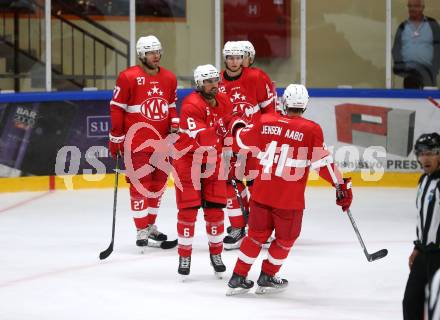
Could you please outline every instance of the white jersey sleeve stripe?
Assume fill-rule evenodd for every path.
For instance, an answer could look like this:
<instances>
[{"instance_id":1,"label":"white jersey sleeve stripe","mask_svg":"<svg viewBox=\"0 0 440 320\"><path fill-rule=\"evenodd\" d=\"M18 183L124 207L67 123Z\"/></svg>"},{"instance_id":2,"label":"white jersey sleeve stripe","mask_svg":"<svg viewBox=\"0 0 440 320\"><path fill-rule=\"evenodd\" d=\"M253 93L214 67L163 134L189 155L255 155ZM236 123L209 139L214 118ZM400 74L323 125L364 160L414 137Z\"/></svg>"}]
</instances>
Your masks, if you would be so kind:
<instances>
[{"instance_id":1,"label":"white jersey sleeve stripe","mask_svg":"<svg viewBox=\"0 0 440 320\"><path fill-rule=\"evenodd\" d=\"M192 130L184 129L179 129L179 132L184 133L191 137L191 138L195 139L198 133L206 129L207 128L201 128L201 129L190 131Z\"/></svg>"},{"instance_id":2,"label":"white jersey sleeve stripe","mask_svg":"<svg viewBox=\"0 0 440 320\"><path fill-rule=\"evenodd\" d=\"M130 105L126 107L128 108L127 109L126 111L130 113L140 113L141 111L141 105Z\"/></svg>"},{"instance_id":3,"label":"white jersey sleeve stripe","mask_svg":"<svg viewBox=\"0 0 440 320\"><path fill-rule=\"evenodd\" d=\"M287 160L286 158L285 166L289 167L304 168L308 167L310 165L310 161L308 160L301 160L288 158Z\"/></svg>"},{"instance_id":4,"label":"white jersey sleeve stripe","mask_svg":"<svg viewBox=\"0 0 440 320\"><path fill-rule=\"evenodd\" d=\"M274 97L270 98L267 100L260 103L259 104L260 108L264 109L265 108L272 102L273 98Z\"/></svg>"},{"instance_id":5,"label":"white jersey sleeve stripe","mask_svg":"<svg viewBox=\"0 0 440 320\"><path fill-rule=\"evenodd\" d=\"M111 100L110 103L110 105L114 105L123 109L123 110L127 110L127 104L123 104L115 101L113 100Z\"/></svg>"},{"instance_id":6,"label":"white jersey sleeve stripe","mask_svg":"<svg viewBox=\"0 0 440 320\"><path fill-rule=\"evenodd\" d=\"M333 159L330 155L323 158L312 163L311 164L311 168L314 169L315 169L326 166L328 164L329 164L333 163Z\"/></svg>"}]
</instances>

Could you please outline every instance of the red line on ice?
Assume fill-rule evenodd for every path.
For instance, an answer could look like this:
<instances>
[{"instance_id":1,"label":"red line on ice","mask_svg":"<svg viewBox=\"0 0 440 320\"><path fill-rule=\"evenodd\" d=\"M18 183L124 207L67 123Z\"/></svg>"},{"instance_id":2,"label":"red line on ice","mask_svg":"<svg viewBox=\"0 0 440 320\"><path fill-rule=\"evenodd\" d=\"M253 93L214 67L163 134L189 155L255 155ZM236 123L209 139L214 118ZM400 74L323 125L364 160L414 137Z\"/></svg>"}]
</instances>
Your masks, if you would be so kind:
<instances>
[{"instance_id":1,"label":"red line on ice","mask_svg":"<svg viewBox=\"0 0 440 320\"><path fill-rule=\"evenodd\" d=\"M47 191L49 192L46 192L25 200L23 200L10 206L3 208L0 209L0 214L7 211L17 208L39 199L44 197L54 192L50 191Z\"/></svg>"},{"instance_id":2,"label":"red line on ice","mask_svg":"<svg viewBox=\"0 0 440 320\"><path fill-rule=\"evenodd\" d=\"M153 252L148 255L143 255L135 257L122 260L113 260L102 262L98 261L98 262L82 265L72 266L63 268L56 270L44 272L15 279L6 281L0 284L0 289L11 286L48 277L65 274L71 272L73 272L85 270L103 266L110 264L121 264L129 262L133 262L149 259L153 256L166 256L167 252Z\"/></svg>"}]
</instances>

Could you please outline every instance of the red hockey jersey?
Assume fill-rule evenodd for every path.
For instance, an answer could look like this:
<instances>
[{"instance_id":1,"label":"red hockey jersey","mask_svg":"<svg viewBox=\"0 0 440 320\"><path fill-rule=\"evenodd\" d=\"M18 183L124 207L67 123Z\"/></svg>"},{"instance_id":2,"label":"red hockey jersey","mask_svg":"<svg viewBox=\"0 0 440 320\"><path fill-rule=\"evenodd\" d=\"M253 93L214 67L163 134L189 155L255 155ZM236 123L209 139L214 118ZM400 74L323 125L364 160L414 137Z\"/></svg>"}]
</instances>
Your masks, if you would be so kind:
<instances>
[{"instance_id":1,"label":"red hockey jersey","mask_svg":"<svg viewBox=\"0 0 440 320\"><path fill-rule=\"evenodd\" d=\"M219 91L225 93L229 96L234 107L234 112L242 112L249 123L257 121L259 117L262 113L274 113L275 106L275 102L272 83L267 75L262 70L255 68L248 68L244 67L240 76L236 79L232 81L227 80L227 76L225 77L226 70L221 72L221 82L219 86Z\"/></svg>"},{"instance_id":2,"label":"red hockey jersey","mask_svg":"<svg viewBox=\"0 0 440 320\"><path fill-rule=\"evenodd\" d=\"M111 134L117 136L125 135L128 140L132 135L131 150L132 152L148 140L158 140L166 137L170 130L171 118L177 118L176 105L176 91L177 83L176 76L168 70L162 67L156 75L152 76L148 74L139 66L135 66L126 69L119 74L110 104L110 111L112 123ZM155 148L147 147L141 151L153 152ZM132 127L137 124L143 124L138 126ZM128 134L131 127L131 134Z\"/></svg>"},{"instance_id":3,"label":"red hockey jersey","mask_svg":"<svg viewBox=\"0 0 440 320\"><path fill-rule=\"evenodd\" d=\"M179 138L175 144L176 149L183 150L189 146L191 147L190 152L194 152L201 147L216 147L218 156L222 145L222 144L215 132L213 125L219 118L232 113L232 105L229 100L228 96L222 93L218 93L216 96L217 105L214 107L209 104L198 92L193 92L184 98L180 112L180 131Z\"/></svg>"},{"instance_id":4,"label":"red hockey jersey","mask_svg":"<svg viewBox=\"0 0 440 320\"><path fill-rule=\"evenodd\" d=\"M252 199L262 204L276 208L300 210L304 209L304 194L310 167L317 169L326 166L327 161L331 163L332 159L323 142L323 135L321 127L316 123L301 117L287 117L275 113L262 115L259 122L247 127L237 130L233 147L235 152L248 152L253 149L259 161L259 173L253 184ZM331 180L326 169L324 178L329 181Z\"/></svg>"}]
</instances>

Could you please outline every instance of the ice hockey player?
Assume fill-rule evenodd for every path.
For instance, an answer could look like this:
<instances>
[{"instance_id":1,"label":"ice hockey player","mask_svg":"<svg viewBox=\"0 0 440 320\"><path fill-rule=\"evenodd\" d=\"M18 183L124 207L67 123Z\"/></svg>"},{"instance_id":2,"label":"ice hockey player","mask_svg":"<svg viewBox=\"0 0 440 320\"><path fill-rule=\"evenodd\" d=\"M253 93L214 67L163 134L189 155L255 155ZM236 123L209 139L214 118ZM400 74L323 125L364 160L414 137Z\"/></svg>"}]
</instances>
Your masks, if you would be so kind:
<instances>
[{"instance_id":1,"label":"ice hockey player","mask_svg":"<svg viewBox=\"0 0 440 320\"><path fill-rule=\"evenodd\" d=\"M242 40L244 41L238 41L238 42L242 47L244 52L243 63L242 62L243 67L248 67L260 73L264 80L266 89L267 90L269 89L275 96L275 88L273 87L274 83L273 82L267 74L266 72L265 72L260 68L254 66L255 61L256 53L255 49L253 45L250 41L246 41Z\"/></svg>"},{"instance_id":2,"label":"ice hockey player","mask_svg":"<svg viewBox=\"0 0 440 320\"><path fill-rule=\"evenodd\" d=\"M432 133L423 134L416 140L414 151L418 161L424 173L419 179L418 190L416 200L416 205L418 212L416 233L417 239L414 243L414 247L408 261L409 263L410 273L407 282L403 302L403 320L424 319L425 287L432 279L436 270L440 268L440 155L440 135L435 132Z\"/></svg>"},{"instance_id":3,"label":"ice hockey player","mask_svg":"<svg viewBox=\"0 0 440 320\"><path fill-rule=\"evenodd\" d=\"M255 123L251 126L239 128L241 121L233 121L230 127L234 137L234 150L242 148L256 148L261 151L259 158L260 171L254 183L250 205L249 227L248 234L243 240L233 274L228 283L227 295L233 295L247 292L253 287L254 283L246 277L253 263L258 256L262 245L275 229L275 238L270 245L267 258L263 261L260 275L257 281L258 287L255 293L260 294L281 291L287 287L289 281L280 278L276 275L287 257L295 241L300 233L304 206L304 194L308 175L310 168L318 170L320 176L333 185L328 165L334 170L341 187L341 192L337 194L336 202L345 212L350 207L352 199L351 184L351 179L342 179L341 174L333 164L331 156L324 146L322 129L318 124L302 117L309 99L307 90L303 85L291 84L286 89L283 95L283 105L286 115L272 114L262 115L259 122Z\"/></svg>"},{"instance_id":4,"label":"ice hockey player","mask_svg":"<svg viewBox=\"0 0 440 320\"><path fill-rule=\"evenodd\" d=\"M223 210L226 204L226 173L220 170L222 142L227 132L218 123L222 121L226 125L232 117L232 105L227 95L218 92L219 80L219 72L213 65L199 65L194 72L194 78L196 89L183 100L180 115L180 136L174 147L180 151L186 150L185 156L173 160L174 171L178 178L175 184L178 213L177 229L178 233L178 246L179 262L178 273L184 278L189 275L196 217L199 207L203 209L209 248L210 260L216 275L220 278L226 269L222 261L221 254L223 250L224 215Z\"/></svg>"},{"instance_id":5,"label":"ice hockey player","mask_svg":"<svg viewBox=\"0 0 440 320\"><path fill-rule=\"evenodd\" d=\"M263 73L258 69L243 67L243 59L245 56L243 45L238 41L229 41L225 43L223 50L223 55L225 67L221 74L221 82L219 90L226 93L230 98L234 107L234 112L243 113L247 122L250 123L256 122L262 113L274 113L274 97L270 81L263 77ZM244 211L249 212L248 203L247 204L248 193L243 183L243 178L247 176L247 184L249 187L252 183L252 177L248 176L256 165L256 159L249 154L246 157L242 157L238 160L233 156L230 162L231 164L231 171L229 177L229 182L227 186L228 200L226 211L232 228L228 235L224 239L224 245L227 250L239 248L241 242L245 235L246 220L238 201L231 180L235 181L242 199L244 207ZM241 176L237 176L236 171L241 172ZM241 169L237 167L245 168L247 169Z\"/></svg>"},{"instance_id":6,"label":"ice hockey player","mask_svg":"<svg viewBox=\"0 0 440 320\"><path fill-rule=\"evenodd\" d=\"M167 236L158 230L155 224L161 199L169 173L156 167L152 155L155 150L152 146L141 147L145 141L163 139L172 131L178 131L178 118L175 105L177 80L173 73L159 65L162 55L162 46L157 37L151 35L138 38L136 49L140 64L126 69L119 74L110 104L111 126L109 137L109 149L114 159L117 154L123 155L127 174L127 181L130 185L130 193L131 209L137 231L136 245L141 248L148 245L158 247L162 241L167 240ZM139 178L132 173L147 165L151 168L151 172Z\"/></svg>"},{"instance_id":7,"label":"ice hockey player","mask_svg":"<svg viewBox=\"0 0 440 320\"><path fill-rule=\"evenodd\" d=\"M276 89L275 82L271 80L267 73L260 68L254 66L256 55L256 51L252 43L249 41L242 40L244 41L237 41L241 44L244 51L243 67L248 67L256 70L260 72L266 84L266 91L268 87L273 92L274 106L275 109L278 113L277 107L278 101Z\"/></svg>"}]
</instances>

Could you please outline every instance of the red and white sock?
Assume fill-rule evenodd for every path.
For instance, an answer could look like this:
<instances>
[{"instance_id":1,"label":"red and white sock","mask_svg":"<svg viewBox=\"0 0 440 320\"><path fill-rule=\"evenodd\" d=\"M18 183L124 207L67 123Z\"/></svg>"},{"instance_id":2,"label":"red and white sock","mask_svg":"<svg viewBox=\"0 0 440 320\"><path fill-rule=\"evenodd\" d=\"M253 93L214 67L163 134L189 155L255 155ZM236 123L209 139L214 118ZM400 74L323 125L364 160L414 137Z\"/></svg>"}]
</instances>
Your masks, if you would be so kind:
<instances>
[{"instance_id":1,"label":"red and white sock","mask_svg":"<svg viewBox=\"0 0 440 320\"><path fill-rule=\"evenodd\" d=\"M178 239L178 252L179 256L186 257L191 256L192 252L192 246L194 235L195 224L197 213L197 208L188 208L179 210L178 215L177 227Z\"/></svg>"},{"instance_id":2,"label":"red and white sock","mask_svg":"<svg viewBox=\"0 0 440 320\"><path fill-rule=\"evenodd\" d=\"M279 239L275 239L271 244L268 250L268 254L267 259L263 260L262 267L262 271L267 274L273 276L279 271L284 261L287 257L293 245L294 241L284 241Z\"/></svg>"},{"instance_id":3,"label":"red and white sock","mask_svg":"<svg viewBox=\"0 0 440 320\"><path fill-rule=\"evenodd\" d=\"M204 208L204 215L206 223L206 230L208 237L208 241L210 254L215 255L220 254L223 250L223 244L224 222L224 214L222 209L218 208Z\"/></svg>"},{"instance_id":4,"label":"red and white sock","mask_svg":"<svg viewBox=\"0 0 440 320\"><path fill-rule=\"evenodd\" d=\"M234 188L229 184L227 184L227 192L228 196L226 210L230 223L233 228L242 228L246 226L245 218L244 217L239 203L235 194ZM247 194L247 190L242 183L237 183L237 186L242 198L244 207L249 213L249 207Z\"/></svg>"}]
</instances>

